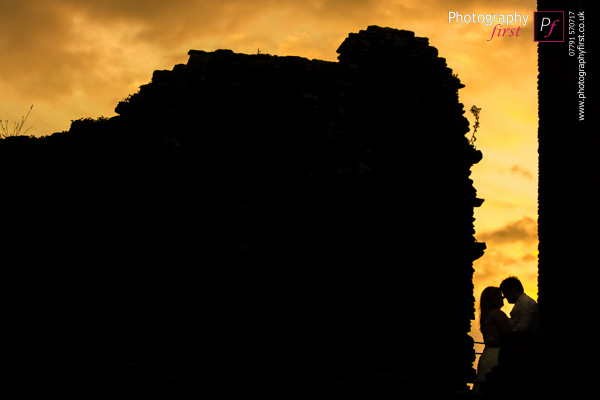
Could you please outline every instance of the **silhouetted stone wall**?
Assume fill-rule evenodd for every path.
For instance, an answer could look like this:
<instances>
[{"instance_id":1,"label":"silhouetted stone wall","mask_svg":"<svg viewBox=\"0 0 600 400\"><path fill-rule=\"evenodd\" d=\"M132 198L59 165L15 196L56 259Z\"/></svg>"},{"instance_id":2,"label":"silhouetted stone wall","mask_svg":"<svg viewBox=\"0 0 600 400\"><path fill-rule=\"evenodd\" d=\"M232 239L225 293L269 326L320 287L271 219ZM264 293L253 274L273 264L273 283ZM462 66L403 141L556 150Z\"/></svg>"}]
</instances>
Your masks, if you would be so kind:
<instances>
[{"instance_id":1,"label":"silhouetted stone wall","mask_svg":"<svg viewBox=\"0 0 600 400\"><path fill-rule=\"evenodd\" d=\"M126 352L141 365L200 374L252 374L289 383L293 381L352 382L371 376L366 386L392 386L402 391L449 392L462 389L472 376L473 346L468 334L474 313L472 261L482 255L485 245L474 240L473 209L481 204L470 178L470 167L482 158L465 137L469 127L457 94L462 85L426 38L418 38L411 32L373 26L347 38L338 49L339 63L292 57L237 54L225 49L213 52L191 51L189 62L170 71L155 71L152 82L116 107L117 118L74 121L70 131L23 143L1 141L2 156L25 161L12 172L18 212L10 216L12 251L26 254L23 260L3 267L14 275L12 295L32 279L37 289L26 312L52 303L61 316L49 318L41 335L61 343L96 344L100 359L122 360ZM33 225L42 243L21 241Z\"/></svg>"}]
</instances>

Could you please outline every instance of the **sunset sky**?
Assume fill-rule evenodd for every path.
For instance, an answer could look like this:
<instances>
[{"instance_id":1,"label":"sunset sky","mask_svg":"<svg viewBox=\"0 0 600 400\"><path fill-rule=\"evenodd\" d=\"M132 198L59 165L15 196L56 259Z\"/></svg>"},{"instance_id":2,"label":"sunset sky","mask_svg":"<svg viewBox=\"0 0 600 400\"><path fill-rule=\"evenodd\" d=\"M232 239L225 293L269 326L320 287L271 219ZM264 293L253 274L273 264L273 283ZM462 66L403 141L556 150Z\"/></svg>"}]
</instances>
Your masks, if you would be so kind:
<instances>
[{"instance_id":1,"label":"sunset sky","mask_svg":"<svg viewBox=\"0 0 600 400\"><path fill-rule=\"evenodd\" d=\"M426 37L466 86L458 93L472 124L474 119L468 111L473 104L482 108L476 146L484 155L483 160L472 168L474 184L484 202L476 212L476 238L488 245L485 255L475 263L475 298L488 285L498 286L504 276L519 275L531 297L537 298L537 48L533 40L533 13L536 7L535 0L505 0L494 2L459 0L202 0L0 0L1 19L0 32L0 119L16 123L34 105L24 128L32 127L26 134L41 136L69 129L71 120L113 116L116 104L150 81L153 70L172 69L175 64L187 63L189 49L211 51L222 48L241 53L265 53L282 56L289 55L335 61L337 49L348 34L375 25L414 31L417 36ZM513 36L491 37L495 24L448 22L449 12L463 14L528 14L527 24L514 23L503 27L514 28ZM473 321L474 338L480 339L477 322Z\"/></svg>"}]
</instances>

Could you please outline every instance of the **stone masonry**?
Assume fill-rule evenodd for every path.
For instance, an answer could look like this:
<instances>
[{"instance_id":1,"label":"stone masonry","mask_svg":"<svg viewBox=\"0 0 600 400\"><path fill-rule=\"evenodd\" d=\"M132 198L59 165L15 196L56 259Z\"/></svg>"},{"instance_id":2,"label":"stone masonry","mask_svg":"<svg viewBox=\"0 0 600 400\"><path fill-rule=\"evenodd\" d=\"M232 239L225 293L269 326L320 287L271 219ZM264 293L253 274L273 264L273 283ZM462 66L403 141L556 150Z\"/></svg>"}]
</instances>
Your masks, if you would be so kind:
<instances>
[{"instance_id":1,"label":"stone masonry","mask_svg":"<svg viewBox=\"0 0 600 400\"><path fill-rule=\"evenodd\" d=\"M407 31L372 26L348 37L338 49L338 62L255 54L237 54L229 50L189 51L189 62L167 71L155 71L151 82L116 107L116 118L74 121L69 131L38 139L0 141L3 169L18 159L21 164L6 184L16 196L17 211L7 218L7 226L20 236L33 228L45 240L39 245L10 238L8 250L23 255L18 263L3 266L14 283L7 298L26 288L36 288L14 315L14 325L4 336L57 345L72 365L92 354L100 365L136 365L142 371L179 373L180 382L275 382L284 386L299 382L341 387L390 387L401 392L449 393L463 389L472 377L473 344L468 334L474 314L472 262L483 254L485 245L474 240L473 208L480 206L469 170L483 156L467 141L468 123L457 91L463 86L428 41ZM47 199L42 207L33 207L33 198Z\"/></svg>"}]
</instances>

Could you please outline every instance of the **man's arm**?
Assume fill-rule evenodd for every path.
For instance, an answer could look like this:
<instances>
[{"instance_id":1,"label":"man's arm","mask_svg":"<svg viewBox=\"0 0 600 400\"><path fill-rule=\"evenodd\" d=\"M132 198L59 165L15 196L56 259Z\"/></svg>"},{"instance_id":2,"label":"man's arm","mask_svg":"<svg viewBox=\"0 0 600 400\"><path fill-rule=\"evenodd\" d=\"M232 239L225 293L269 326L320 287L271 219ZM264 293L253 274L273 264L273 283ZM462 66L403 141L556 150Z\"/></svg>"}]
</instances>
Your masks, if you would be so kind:
<instances>
[{"instance_id":1,"label":"man's arm","mask_svg":"<svg viewBox=\"0 0 600 400\"><path fill-rule=\"evenodd\" d=\"M510 332L511 332L512 328L510 320L504 312L500 310L495 310L491 316L492 320L497 328L500 334L504 334Z\"/></svg>"}]
</instances>

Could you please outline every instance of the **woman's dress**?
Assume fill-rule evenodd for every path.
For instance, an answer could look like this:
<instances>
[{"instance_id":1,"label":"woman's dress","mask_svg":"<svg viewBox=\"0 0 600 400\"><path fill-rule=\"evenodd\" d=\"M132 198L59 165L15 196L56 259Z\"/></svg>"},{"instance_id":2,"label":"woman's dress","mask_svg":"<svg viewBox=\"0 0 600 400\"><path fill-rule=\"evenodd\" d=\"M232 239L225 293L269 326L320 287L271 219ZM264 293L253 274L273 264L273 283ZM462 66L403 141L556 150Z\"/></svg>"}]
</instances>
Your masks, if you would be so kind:
<instances>
[{"instance_id":1,"label":"woman's dress","mask_svg":"<svg viewBox=\"0 0 600 400\"><path fill-rule=\"evenodd\" d=\"M502 311L498 309L489 313L484 321L482 328L483 339L485 344L485 346L478 363L476 380L480 382L486 381L485 376L494 366L498 365L498 358L500 347L493 347L488 344L495 339L500 339L500 332L497 327L492 318L495 313L502 312Z\"/></svg>"}]
</instances>

